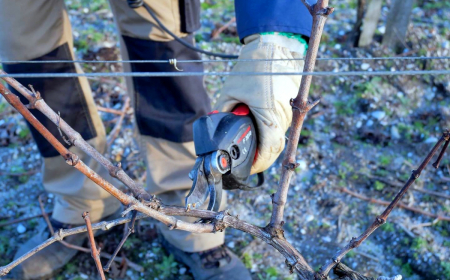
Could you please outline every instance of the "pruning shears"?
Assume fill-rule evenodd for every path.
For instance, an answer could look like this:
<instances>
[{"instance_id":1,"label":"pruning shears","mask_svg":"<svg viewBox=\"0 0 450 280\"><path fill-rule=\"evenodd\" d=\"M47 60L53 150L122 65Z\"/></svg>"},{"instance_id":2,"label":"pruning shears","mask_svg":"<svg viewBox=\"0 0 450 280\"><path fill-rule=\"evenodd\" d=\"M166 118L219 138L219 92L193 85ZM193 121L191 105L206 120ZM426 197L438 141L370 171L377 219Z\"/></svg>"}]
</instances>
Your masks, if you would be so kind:
<instances>
[{"instance_id":1,"label":"pruning shears","mask_svg":"<svg viewBox=\"0 0 450 280\"><path fill-rule=\"evenodd\" d=\"M231 190L235 189L248 190L256 188L262 185L263 181L262 173L258 174L258 184L253 187L249 187L251 165L254 161L257 148L257 143L256 130L248 107L242 104L237 106L231 113L221 113L214 111L196 120L193 125L194 142L197 158L194 167L189 174L189 176L193 182L191 189L185 200L187 209L199 208L209 199L207 209L216 211L219 209L222 197L222 189Z\"/></svg>"}]
</instances>

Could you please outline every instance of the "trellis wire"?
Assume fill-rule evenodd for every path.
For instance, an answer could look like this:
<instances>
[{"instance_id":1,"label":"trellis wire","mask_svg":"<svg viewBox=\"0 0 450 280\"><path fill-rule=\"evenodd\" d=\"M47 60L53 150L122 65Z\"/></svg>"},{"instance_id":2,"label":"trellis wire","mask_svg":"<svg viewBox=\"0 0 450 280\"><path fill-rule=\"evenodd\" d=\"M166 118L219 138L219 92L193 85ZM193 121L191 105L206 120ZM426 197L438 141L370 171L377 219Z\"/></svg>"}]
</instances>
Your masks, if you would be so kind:
<instances>
[{"instance_id":1,"label":"trellis wire","mask_svg":"<svg viewBox=\"0 0 450 280\"><path fill-rule=\"evenodd\" d=\"M5 64L25 63L28 64L41 64L64 63L78 63L87 64L110 63L170 63L170 60L48 60L44 61L14 60L0 60L0 63ZM389 60L445 60L450 59L450 56L434 56L430 57L418 56L410 56L404 57L399 56L395 57L353 57L317 58L318 61L366 61ZM197 63L242 62L276 61L301 61L305 58L294 58L292 59L230 59L218 60L214 59L198 60L176 60L177 63Z\"/></svg>"},{"instance_id":2,"label":"trellis wire","mask_svg":"<svg viewBox=\"0 0 450 280\"><path fill-rule=\"evenodd\" d=\"M450 70L408 70L406 71L344 71L346 72L332 71L306 72L277 72L273 73L269 72L123 72L101 73L34 73L2 74L1 73L0 78L60 78L83 77L169 77L192 76L278 76L283 75L294 76L299 75L303 76L307 75L316 76L387 76L410 75L450 75Z\"/></svg>"}]
</instances>

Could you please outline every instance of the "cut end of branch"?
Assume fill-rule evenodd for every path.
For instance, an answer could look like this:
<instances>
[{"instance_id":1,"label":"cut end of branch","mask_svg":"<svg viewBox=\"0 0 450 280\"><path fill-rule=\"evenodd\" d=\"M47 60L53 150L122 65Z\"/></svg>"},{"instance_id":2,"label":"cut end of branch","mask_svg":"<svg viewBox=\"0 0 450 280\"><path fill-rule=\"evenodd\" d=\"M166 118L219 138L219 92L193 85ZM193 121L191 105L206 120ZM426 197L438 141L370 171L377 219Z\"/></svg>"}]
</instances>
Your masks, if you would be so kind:
<instances>
[{"instance_id":1,"label":"cut end of branch","mask_svg":"<svg viewBox=\"0 0 450 280\"><path fill-rule=\"evenodd\" d=\"M333 13L334 9L333 7L326 7L326 8L321 10L316 13L318 15L324 16L328 16Z\"/></svg>"},{"instance_id":2,"label":"cut end of branch","mask_svg":"<svg viewBox=\"0 0 450 280\"><path fill-rule=\"evenodd\" d=\"M448 129L446 129L443 134L444 140L446 141L450 141L450 130Z\"/></svg>"},{"instance_id":3,"label":"cut end of branch","mask_svg":"<svg viewBox=\"0 0 450 280\"><path fill-rule=\"evenodd\" d=\"M64 157L67 164L73 166L77 165L79 161L79 157L76 155L72 153L69 153L64 156Z\"/></svg>"},{"instance_id":4,"label":"cut end of branch","mask_svg":"<svg viewBox=\"0 0 450 280\"><path fill-rule=\"evenodd\" d=\"M8 274L9 272L10 271L5 268L1 267L0 270L0 276L4 276Z\"/></svg>"},{"instance_id":5,"label":"cut end of branch","mask_svg":"<svg viewBox=\"0 0 450 280\"><path fill-rule=\"evenodd\" d=\"M321 99L320 98L316 100L311 102L308 102L308 111L315 107L319 102L320 104Z\"/></svg>"}]
</instances>

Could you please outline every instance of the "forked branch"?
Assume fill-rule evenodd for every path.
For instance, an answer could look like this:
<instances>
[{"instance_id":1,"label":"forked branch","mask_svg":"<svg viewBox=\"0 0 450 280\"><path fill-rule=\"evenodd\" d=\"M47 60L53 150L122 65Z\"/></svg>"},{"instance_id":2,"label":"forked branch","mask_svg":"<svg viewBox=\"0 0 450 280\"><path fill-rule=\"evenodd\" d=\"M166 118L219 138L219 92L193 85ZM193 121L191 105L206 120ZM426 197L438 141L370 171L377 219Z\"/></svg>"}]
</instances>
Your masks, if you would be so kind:
<instances>
[{"instance_id":1,"label":"forked branch","mask_svg":"<svg viewBox=\"0 0 450 280\"><path fill-rule=\"evenodd\" d=\"M267 228L275 235L282 237L283 233L283 228L282 230L284 209L286 203L291 177L297 165L296 160L296 156L297 146L301 132L304 120L308 111L310 111L320 101L308 102L308 95L312 79L312 75L306 75L302 77L301 85L297 97L290 102L293 109L293 117L288 141L283 161L280 179L278 188L272 199L273 209L270 222ZM313 72L316 60L324 26L329 15L333 12L333 8L328 7L328 0L319 0L314 6L310 6L306 0L303 1L313 17L313 26L304 65L303 72Z\"/></svg>"},{"instance_id":2,"label":"forked branch","mask_svg":"<svg viewBox=\"0 0 450 280\"><path fill-rule=\"evenodd\" d=\"M137 215L137 211L133 211L132 215L131 226L128 227L123 237L113 254L111 258L103 269L104 271L108 272L112 263L113 263L114 259L115 258L127 239L133 232L134 234L134 228Z\"/></svg>"}]
</instances>

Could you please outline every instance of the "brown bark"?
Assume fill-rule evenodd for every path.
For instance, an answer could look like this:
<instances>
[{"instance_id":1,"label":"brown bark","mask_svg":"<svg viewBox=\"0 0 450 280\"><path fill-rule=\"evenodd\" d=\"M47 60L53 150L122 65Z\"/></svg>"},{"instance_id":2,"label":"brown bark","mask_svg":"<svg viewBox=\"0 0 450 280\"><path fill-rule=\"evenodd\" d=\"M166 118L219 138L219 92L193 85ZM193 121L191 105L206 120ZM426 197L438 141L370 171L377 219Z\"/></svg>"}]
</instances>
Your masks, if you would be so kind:
<instances>
[{"instance_id":1,"label":"brown bark","mask_svg":"<svg viewBox=\"0 0 450 280\"><path fill-rule=\"evenodd\" d=\"M89 239L91 250L91 254L96 264L97 269L102 280L106 280L102 267L100 259L100 254L98 249L97 248L92 229L91 220L90 222L89 212L84 212L82 216L85 221Z\"/></svg>"},{"instance_id":2,"label":"brown bark","mask_svg":"<svg viewBox=\"0 0 450 280\"><path fill-rule=\"evenodd\" d=\"M312 79L312 75L304 75L302 80L298 95L291 103L293 110L293 116L289 138L285 153L279 186L272 200L273 204L273 211L268 229L273 231L273 234L282 236L282 224L284 209L286 202L290 179L296 166L296 155L297 147L303 123L307 112L313 108L319 101L312 102L308 102L308 95ZM321 37L327 17L333 12L333 8L328 8L328 0L320 0L312 7L307 4L306 0L303 1L313 16L313 27L304 66L303 72L313 72L316 60Z\"/></svg>"}]
</instances>

